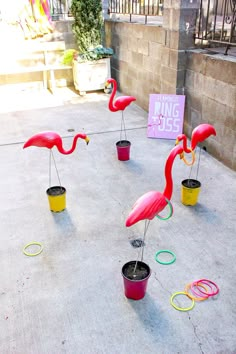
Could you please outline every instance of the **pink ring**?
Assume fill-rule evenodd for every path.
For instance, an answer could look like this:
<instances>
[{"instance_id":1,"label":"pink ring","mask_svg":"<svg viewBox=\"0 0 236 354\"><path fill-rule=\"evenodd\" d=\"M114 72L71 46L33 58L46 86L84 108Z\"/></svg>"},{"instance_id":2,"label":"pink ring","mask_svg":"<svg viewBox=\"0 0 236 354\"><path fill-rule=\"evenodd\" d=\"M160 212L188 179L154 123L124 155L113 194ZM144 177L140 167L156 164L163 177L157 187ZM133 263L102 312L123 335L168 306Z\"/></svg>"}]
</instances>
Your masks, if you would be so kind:
<instances>
[{"instance_id":1,"label":"pink ring","mask_svg":"<svg viewBox=\"0 0 236 354\"><path fill-rule=\"evenodd\" d=\"M199 282L200 284L200 280L199 280L192 282L191 286L191 290L196 296L203 297L205 299L207 299L209 297L209 293L204 293L204 295L202 295L203 293L200 294L195 291L194 288L195 286L196 288ZM210 288L212 292L212 287L208 284L206 284L210 287ZM197 289L200 291L200 290L198 287Z\"/></svg>"},{"instance_id":2,"label":"pink ring","mask_svg":"<svg viewBox=\"0 0 236 354\"><path fill-rule=\"evenodd\" d=\"M216 291L209 294L207 295L209 296L213 296L218 294L219 292L219 286L218 288L217 284L210 280L206 279L202 279L198 281L197 284L198 286L198 283L203 282L201 283L207 284L212 290L212 288L208 283L212 284L216 289ZM205 294L206 294L206 293L199 289L199 291Z\"/></svg>"},{"instance_id":3,"label":"pink ring","mask_svg":"<svg viewBox=\"0 0 236 354\"><path fill-rule=\"evenodd\" d=\"M217 295L219 292L219 286L218 288L217 284L210 280L206 279L201 279L197 281L196 281L193 283L201 293L205 295L212 296ZM207 284L211 289L212 290L212 287L209 285L212 284L216 289L216 291L213 291L211 293L207 293L202 290L199 288L198 287L198 283L200 283ZM192 287L191 288L192 290Z\"/></svg>"}]
</instances>

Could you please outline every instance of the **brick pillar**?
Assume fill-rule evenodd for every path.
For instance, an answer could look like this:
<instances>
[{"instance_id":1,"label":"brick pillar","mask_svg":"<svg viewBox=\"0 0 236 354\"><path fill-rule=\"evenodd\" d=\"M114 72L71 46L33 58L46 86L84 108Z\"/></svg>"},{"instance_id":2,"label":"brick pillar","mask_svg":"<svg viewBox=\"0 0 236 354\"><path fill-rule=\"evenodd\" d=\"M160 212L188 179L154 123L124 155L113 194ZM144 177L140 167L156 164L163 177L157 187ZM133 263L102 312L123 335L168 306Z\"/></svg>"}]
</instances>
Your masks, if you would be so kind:
<instances>
[{"instance_id":1,"label":"brick pillar","mask_svg":"<svg viewBox=\"0 0 236 354\"><path fill-rule=\"evenodd\" d=\"M186 59L186 49L194 48L194 33L197 11L199 7L199 0L165 0L164 3L163 26L165 33L165 42L162 55L161 76L161 93L184 94L185 69Z\"/></svg>"}]
</instances>

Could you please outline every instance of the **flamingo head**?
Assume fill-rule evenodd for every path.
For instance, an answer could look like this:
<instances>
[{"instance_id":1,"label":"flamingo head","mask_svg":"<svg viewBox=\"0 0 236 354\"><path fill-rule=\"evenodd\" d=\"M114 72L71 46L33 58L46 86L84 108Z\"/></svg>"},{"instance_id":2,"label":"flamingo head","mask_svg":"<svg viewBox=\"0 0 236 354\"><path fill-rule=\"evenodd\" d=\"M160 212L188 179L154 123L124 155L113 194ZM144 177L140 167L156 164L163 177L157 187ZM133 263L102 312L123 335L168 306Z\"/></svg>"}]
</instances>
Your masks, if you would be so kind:
<instances>
[{"instance_id":1,"label":"flamingo head","mask_svg":"<svg viewBox=\"0 0 236 354\"><path fill-rule=\"evenodd\" d=\"M183 139L187 139L186 138L185 134L181 134L177 136L176 140L175 145L178 145L180 141L185 140Z\"/></svg>"},{"instance_id":2,"label":"flamingo head","mask_svg":"<svg viewBox=\"0 0 236 354\"><path fill-rule=\"evenodd\" d=\"M106 85L109 85L114 82L114 79L110 78L108 80L107 78Z\"/></svg>"},{"instance_id":3,"label":"flamingo head","mask_svg":"<svg viewBox=\"0 0 236 354\"><path fill-rule=\"evenodd\" d=\"M86 136L85 139L86 144L88 145L90 141L89 137Z\"/></svg>"},{"instance_id":4,"label":"flamingo head","mask_svg":"<svg viewBox=\"0 0 236 354\"><path fill-rule=\"evenodd\" d=\"M87 146L90 141L89 137L85 134L83 133L79 133L75 136L76 140L79 138L85 140L86 144L87 144Z\"/></svg>"}]
</instances>

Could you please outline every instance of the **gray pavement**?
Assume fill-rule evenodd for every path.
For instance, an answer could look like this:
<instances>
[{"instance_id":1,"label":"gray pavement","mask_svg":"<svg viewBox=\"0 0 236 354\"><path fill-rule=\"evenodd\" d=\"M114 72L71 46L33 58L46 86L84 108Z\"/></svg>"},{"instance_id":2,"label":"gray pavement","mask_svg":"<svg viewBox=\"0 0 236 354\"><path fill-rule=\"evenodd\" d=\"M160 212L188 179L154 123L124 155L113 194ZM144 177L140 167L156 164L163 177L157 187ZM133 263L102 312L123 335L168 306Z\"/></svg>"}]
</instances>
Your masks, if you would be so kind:
<instances>
[{"instance_id":1,"label":"gray pavement","mask_svg":"<svg viewBox=\"0 0 236 354\"><path fill-rule=\"evenodd\" d=\"M125 112L128 138L131 142L131 159L125 163L117 160L115 144L119 139L120 112L112 113L107 108L108 96L102 93L92 93L83 98L63 91L54 96L22 93L10 98L2 96L0 120L1 201L0 206L1 246L0 267L1 271L0 294L0 354L119 354L178 353L236 353L236 310L235 303L236 269L235 260L236 238L235 218L236 214L236 174L216 160L206 152L202 152L198 177L202 184L198 202L195 207L184 206L180 201L181 181L189 177L190 168L177 158L173 167L174 189L172 199L175 214L168 221L152 220L148 232L143 260L150 265L152 271L145 298L139 301L128 300L124 295L121 268L125 262L136 259L138 250L131 246L130 241L142 236L144 227L143 220L130 228L125 228L125 221L135 201L144 193L151 190L163 191L165 185L164 170L165 161L174 144L174 140L148 139L146 135L147 113L133 103ZM45 191L48 187L48 150L34 147L23 150L23 144L30 136L44 130L53 130L61 135L66 148L71 146L73 134L85 131L91 139L89 146L79 140L75 153L66 156L54 151L62 184L67 190L67 209L61 213L50 213ZM218 296L195 304L193 310L186 312L177 311L170 304L170 295L177 291L183 291L186 284L200 278L210 279L218 284L220 291ZM168 267L155 262L155 252L167 248L176 254L176 262ZM35 257L27 257L22 253L23 246L32 241L42 242L44 248L42 253ZM190 301L179 297L178 306L190 306ZM197 169L194 165L191 177L195 178ZM52 182L58 183L54 174Z\"/></svg>"}]
</instances>

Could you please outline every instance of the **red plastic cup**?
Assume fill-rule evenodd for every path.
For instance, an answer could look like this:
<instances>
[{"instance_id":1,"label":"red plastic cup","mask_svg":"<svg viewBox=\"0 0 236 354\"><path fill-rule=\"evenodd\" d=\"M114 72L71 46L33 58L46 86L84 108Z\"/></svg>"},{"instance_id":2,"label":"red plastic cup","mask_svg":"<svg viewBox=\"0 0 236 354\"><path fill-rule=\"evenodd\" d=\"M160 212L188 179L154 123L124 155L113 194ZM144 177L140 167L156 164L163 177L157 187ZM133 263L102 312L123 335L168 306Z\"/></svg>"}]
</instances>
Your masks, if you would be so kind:
<instances>
[{"instance_id":1,"label":"red plastic cup","mask_svg":"<svg viewBox=\"0 0 236 354\"><path fill-rule=\"evenodd\" d=\"M142 265L147 271L147 275L144 279L138 280L132 280L128 278L125 274L126 274L126 270L129 265L135 265L136 261L131 261L127 263L122 267L122 273L124 284L124 288L125 296L130 299L136 300L140 300L141 299L145 296L149 277L150 277L151 273L150 267L145 263L144 262L138 261L137 266Z\"/></svg>"},{"instance_id":2,"label":"red plastic cup","mask_svg":"<svg viewBox=\"0 0 236 354\"><path fill-rule=\"evenodd\" d=\"M116 143L117 151L118 160L122 161L126 161L130 159L130 149L131 143L129 141L125 140L121 140Z\"/></svg>"}]
</instances>

